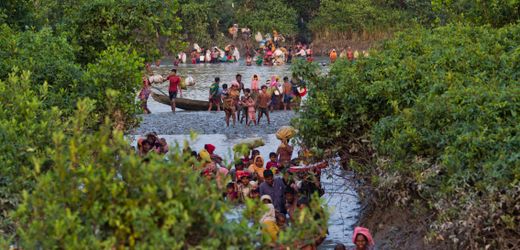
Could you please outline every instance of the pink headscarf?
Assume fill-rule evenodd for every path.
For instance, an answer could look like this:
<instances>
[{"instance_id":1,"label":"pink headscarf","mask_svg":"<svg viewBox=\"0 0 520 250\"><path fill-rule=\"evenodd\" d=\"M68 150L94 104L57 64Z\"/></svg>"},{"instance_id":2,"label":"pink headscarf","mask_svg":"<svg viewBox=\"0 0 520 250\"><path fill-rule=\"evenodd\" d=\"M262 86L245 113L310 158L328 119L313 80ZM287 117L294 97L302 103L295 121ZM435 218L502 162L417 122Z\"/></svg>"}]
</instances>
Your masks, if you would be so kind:
<instances>
[{"instance_id":1,"label":"pink headscarf","mask_svg":"<svg viewBox=\"0 0 520 250\"><path fill-rule=\"evenodd\" d=\"M276 76L272 76L271 79L270 86L272 87L276 87L277 85Z\"/></svg>"},{"instance_id":2,"label":"pink headscarf","mask_svg":"<svg viewBox=\"0 0 520 250\"><path fill-rule=\"evenodd\" d=\"M356 241L356 237L358 234L362 234L363 235L367 238L368 242L368 245L371 246L375 245L375 244L371 235L369 231L369 229L362 227L356 227L354 231L354 232L352 240L355 245Z\"/></svg>"}]
</instances>

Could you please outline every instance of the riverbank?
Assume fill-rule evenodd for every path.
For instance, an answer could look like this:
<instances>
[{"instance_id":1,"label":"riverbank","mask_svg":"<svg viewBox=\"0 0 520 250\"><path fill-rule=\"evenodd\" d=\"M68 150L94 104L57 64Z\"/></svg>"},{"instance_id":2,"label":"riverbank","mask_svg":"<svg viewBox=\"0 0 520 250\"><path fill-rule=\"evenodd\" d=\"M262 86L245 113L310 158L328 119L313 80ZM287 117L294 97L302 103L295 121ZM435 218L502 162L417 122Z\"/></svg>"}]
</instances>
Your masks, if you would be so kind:
<instances>
[{"instance_id":1,"label":"riverbank","mask_svg":"<svg viewBox=\"0 0 520 250\"><path fill-rule=\"evenodd\" d=\"M259 126L252 125L246 128L245 123L241 124L237 122L235 127L232 126L232 122L230 120L230 126L226 128L225 117L225 113L222 111L218 112L214 111L210 112L185 112L182 111L174 113L170 112L165 112L146 115L141 115L142 121L139 128L133 131L132 134L145 134L152 131L161 134L169 135L182 134L190 134L191 131L201 134L226 134L247 135L270 134L274 134L281 126L285 126L290 124L291 119L295 117L295 111L277 111L270 113L271 122L268 126L266 117L262 117Z\"/></svg>"}]
</instances>

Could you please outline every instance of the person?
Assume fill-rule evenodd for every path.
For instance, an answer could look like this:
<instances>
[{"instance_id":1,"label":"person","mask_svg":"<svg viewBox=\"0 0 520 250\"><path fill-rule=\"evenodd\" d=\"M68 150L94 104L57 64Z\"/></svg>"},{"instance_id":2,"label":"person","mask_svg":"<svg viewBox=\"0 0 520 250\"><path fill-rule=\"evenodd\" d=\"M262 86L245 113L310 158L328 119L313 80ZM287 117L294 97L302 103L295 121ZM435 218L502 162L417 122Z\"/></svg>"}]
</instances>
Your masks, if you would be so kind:
<instances>
[{"instance_id":1,"label":"person","mask_svg":"<svg viewBox=\"0 0 520 250\"><path fill-rule=\"evenodd\" d=\"M174 60L174 66L176 66L176 67L180 64L181 60L179 56L177 56Z\"/></svg>"},{"instance_id":2,"label":"person","mask_svg":"<svg viewBox=\"0 0 520 250\"><path fill-rule=\"evenodd\" d=\"M290 163L292 156L293 151L293 147L288 144L288 140L282 140L282 141L276 152L278 156L278 162L284 167L289 167L287 166L291 164Z\"/></svg>"},{"instance_id":3,"label":"person","mask_svg":"<svg viewBox=\"0 0 520 250\"><path fill-rule=\"evenodd\" d=\"M289 110L291 110L292 91L292 85L289 81L288 77L286 75L283 80L284 80L283 87L283 101L284 111L288 110L287 109L287 106L289 106Z\"/></svg>"},{"instance_id":4,"label":"person","mask_svg":"<svg viewBox=\"0 0 520 250\"><path fill-rule=\"evenodd\" d=\"M287 218L285 214L276 212L278 213L274 214L276 215L276 223L280 230L281 231L285 230L287 226Z\"/></svg>"},{"instance_id":5,"label":"person","mask_svg":"<svg viewBox=\"0 0 520 250\"><path fill-rule=\"evenodd\" d=\"M251 91L256 94L258 94L259 90L259 86L258 84L259 80L258 75L254 74L251 83Z\"/></svg>"},{"instance_id":6,"label":"person","mask_svg":"<svg viewBox=\"0 0 520 250\"><path fill-rule=\"evenodd\" d=\"M255 181L251 181L250 184L251 184L253 188L250 193L250 198L253 199L258 199L260 196L258 188L256 188L256 183Z\"/></svg>"},{"instance_id":7,"label":"person","mask_svg":"<svg viewBox=\"0 0 520 250\"><path fill-rule=\"evenodd\" d=\"M340 52L339 58L345 59L346 57L347 59L347 53L345 49L342 49L341 54Z\"/></svg>"},{"instance_id":8,"label":"person","mask_svg":"<svg viewBox=\"0 0 520 250\"><path fill-rule=\"evenodd\" d=\"M240 85L239 86L240 91L244 91L245 87L242 81L242 76L241 74L237 74L235 78L236 82Z\"/></svg>"},{"instance_id":9,"label":"person","mask_svg":"<svg viewBox=\"0 0 520 250\"><path fill-rule=\"evenodd\" d=\"M142 108L144 113L146 114L150 114L152 112L148 109L147 105L147 101L151 93L151 89L150 84L147 77L145 76L142 77L143 82L143 86L139 94L139 98L141 102L141 108Z\"/></svg>"},{"instance_id":10,"label":"person","mask_svg":"<svg viewBox=\"0 0 520 250\"><path fill-rule=\"evenodd\" d=\"M191 60L192 64L197 64L198 57L197 52L195 49L193 49L190 55Z\"/></svg>"},{"instance_id":11,"label":"person","mask_svg":"<svg viewBox=\"0 0 520 250\"><path fill-rule=\"evenodd\" d=\"M252 66L252 59L250 55L247 55L246 58L246 66Z\"/></svg>"},{"instance_id":12,"label":"person","mask_svg":"<svg viewBox=\"0 0 520 250\"><path fill-rule=\"evenodd\" d=\"M349 46L347 50L347 58L351 63L354 59L354 52L353 52L351 47Z\"/></svg>"},{"instance_id":13,"label":"person","mask_svg":"<svg viewBox=\"0 0 520 250\"><path fill-rule=\"evenodd\" d=\"M354 60L357 60L359 56L359 54L358 50L355 50L354 53Z\"/></svg>"},{"instance_id":14,"label":"person","mask_svg":"<svg viewBox=\"0 0 520 250\"><path fill-rule=\"evenodd\" d=\"M260 184L259 188L260 190L260 195L268 195L272 198L272 202L275 208L278 212L286 214L285 205L285 200L284 193L286 186L282 178L278 177L275 178L271 170L264 170L263 173L264 182Z\"/></svg>"},{"instance_id":15,"label":"person","mask_svg":"<svg viewBox=\"0 0 520 250\"><path fill-rule=\"evenodd\" d=\"M238 201L238 195L235 189L235 184L232 182L231 182L226 185L226 192L224 195L224 199L229 202L234 202Z\"/></svg>"},{"instance_id":16,"label":"person","mask_svg":"<svg viewBox=\"0 0 520 250\"><path fill-rule=\"evenodd\" d=\"M174 113L176 109L175 100L177 97L177 92L179 92L181 99L182 97L182 90L180 87L181 78L177 75L177 71L176 69L172 69L170 75L165 79L169 81L169 90L168 88L170 103L171 101L171 109Z\"/></svg>"},{"instance_id":17,"label":"person","mask_svg":"<svg viewBox=\"0 0 520 250\"><path fill-rule=\"evenodd\" d=\"M204 148L210 155L211 160L220 166L222 166L223 159L219 155L215 154L216 147L212 144L206 144L205 143Z\"/></svg>"},{"instance_id":18,"label":"person","mask_svg":"<svg viewBox=\"0 0 520 250\"><path fill-rule=\"evenodd\" d=\"M235 110L236 111L238 111L240 108L239 102L240 100L240 92L239 85L235 80L231 85L231 87L229 91L229 97L233 99L234 100Z\"/></svg>"},{"instance_id":19,"label":"person","mask_svg":"<svg viewBox=\"0 0 520 250\"><path fill-rule=\"evenodd\" d=\"M258 155L254 157L254 159L253 163L249 166L248 170L259 182L263 182L264 178L264 161L262 157L263 156Z\"/></svg>"},{"instance_id":20,"label":"person","mask_svg":"<svg viewBox=\"0 0 520 250\"><path fill-rule=\"evenodd\" d=\"M225 112L225 116L226 126L229 127L229 122L231 117L232 118L233 126L234 128L236 124L237 115L236 117L236 107L234 98L232 98L227 87L227 84L223 84L223 89L222 93L223 101L223 109Z\"/></svg>"},{"instance_id":21,"label":"person","mask_svg":"<svg viewBox=\"0 0 520 250\"><path fill-rule=\"evenodd\" d=\"M330 63L334 63L336 61L337 57L337 53L335 49L332 49L332 50L329 54Z\"/></svg>"},{"instance_id":22,"label":"person","mask_svg":"<svg viewBox=\"0 0 520 250\"><path fill-rule=\"evenodd\" d=\"M276 214L274 206L273 206L271 197L268 195L263 195L260 199L262 203L266 205L268 209L268 211L264 214L260 220L260 223L262 227L262 232L270 237L270 242L272 243L276 242L277 238L277 236L280 230L276 223Z\"/></svg>"},{"instance_id":23,"label":"person","mask_svg":"<svg viewBox=\"0 0 520 250\"><path fill-rule=\"evenodd\" d=\"M209 94L209 106L208 111L211 111L213 107L213 105L216 105L217 107L217 111L220 111L220 105L221 97L219 94L219 87L220 79L219 77L215 77L214 82L210 87Z\"/></svg>"},{"instance_id":24,"label":"person","mask_svg":"<svg viewBox=\"0 0 520 250\"><path fill-rule=\"evenodd\" d=\"M275 174L279 172L279 164L277 160L277 154L274 152L270 152L269 157L270 161L266 164L266 169L269 170L273 171Z\"/></svg>"},{"instance_id":25,"label":"person","mask_svg":"<svg viewBox=\"0 0 520 250\"><path fill-rule=\"evenodd\" d=\"M340 243L338 243L334 248L334 250L346 250L346 246L344 244Z\"/></svg>"},{"instance_id":26,"label":"person","mask_svg":"<svg viewBox=\"0 0 520 250\"><path fill-rule=\"evenodd\" d=\"M356 250L365 250L369 249L373 246L375 245L372 237L368 229L363 227L355 227L354 232L352 240L356 247Z\"/></svg>"},{"instance_id":27,"label":"person","mask_svg":"<svg viewBox=\"0 0 520 250\"><path fill-rule=\"evenodd\" d=\"M271 94L271 100L270 107L270 111L273 112L276 107L277 111L279 108L279 97L281 94L279 89L279 85L277 79L276 81L276 76L272 76L270 81L269 79L269 91Z\"/></svg>"},{"instance_id":28,"label":"person","mask_svg":"<svg viewBox=\"0 0 520 250\"><path fill-rule=\"evenodd\" d=\"M245 89L244 94L240 99L238 107L238 114L237 116L240 121L241 124L245 118L246 125L248 123L249 119L248 112L248 108L246 104L246 102L249 97L250 93L250 89ZM240 112L243 115L241 116L240 117Z\"/></svg>"},{"instance_id":29,"label":"person","mask_svg":"<svg viewBox=\"0 0 520 250\"><path fill-rule=\"evenodd\" d=\"M251 152L251 157L249 159L251 160L247 163L249 163L249 165L254 164L254 161L255 157L260 155L260 154L259 150L255 149L254 148Z\"/></svg>"},{"instance_id":30,"label":"person","mask_svg":"<svg viewBox=\"0 0 520 250\"><path fill-rule=\"evenodd\" d=\"M246 198L250 198L250 194L253 189L253 186L251 185L250 174L249 172L242 170L238 170L236 176L237 174L237 184L238 198L240 202L245 202Z\"/></svg>"},{"instance_id":31,"label":"person","mask_svg":"<svg viewBox=\"0 0 520 250\"><path fill-rule=\"evenodd\" d=\"M158 153L160 154L164 154L168 153L169 149L167 142L165 138L160 138L159 141L159 146L158 150L159 149Z\"/></svg>"},{"instance_id":32,"label":"person","mask_svg":"<svg viewBox=\"0 0 520 250\"><path fill-rule=\"evenodd\" d=\"M249 121L246 120L246 126L249 126L252 121L256 127L257 123L255 115L256 113L255 106L255 102L251 96L249 95L245 98L247 98L245 102L245 106L247 106L247 110L248 112L247 114L249 118Z\"/></svg>"},{"instance_id":33,"label":"person","mask_svg":"<svg viewBox=\"0 0 520 250\"><path fill-rule=\"evenodd\" d=\"M294 221L294 213L297 207L297 195L296 191L292 188L288 186L286 188L284 192L285 200L285 209L287 212L291 221Z\"/></svg>"},{"instance_id":34,"label":"person","mask_svg":"<svg viewBox=\"0 0 520 250\"><path fill-rule=\"evenodd\" d=\"M140 147L138 152L139 156L143 157L147 155L152 149L152 145L149 141L145 140L141 142L141 147Z\"/></svg>"},{"instance_id":35,"label":"person","mask_svg":"<svg viewBox=\"0 0 520 250\"><path fill-rule=\"evenodd\" d=\"M271 98L267 92L267 86L263 85L262 85L261 89L261 93L259 95L257 100L258 112L257 124L259 124L263 114L266 116L268 124L270 124L270 119L269 115L268 108L269 107Z\"/></svg>"}]
</instances>

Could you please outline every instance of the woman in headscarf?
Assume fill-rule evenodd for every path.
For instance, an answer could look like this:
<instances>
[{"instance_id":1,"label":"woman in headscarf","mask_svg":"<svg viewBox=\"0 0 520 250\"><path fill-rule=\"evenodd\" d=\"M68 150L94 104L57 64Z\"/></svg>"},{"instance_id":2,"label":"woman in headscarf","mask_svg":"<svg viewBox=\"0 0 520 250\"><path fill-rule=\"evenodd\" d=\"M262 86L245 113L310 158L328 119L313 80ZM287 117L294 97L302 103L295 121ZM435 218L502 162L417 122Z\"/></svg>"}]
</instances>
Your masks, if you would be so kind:
<instances>
[{"instance_id":1,"label":"woman in headscarf","mask_svg":"<svg viewBox=\"0 0 520 250\"><path fill-rule=\"evenodd\" d=\"M266 205L268 209L268 211L264 214L260 220L260 223L262 227L262 232L270 237L270 241L271 243L275 243L276 242L278 233L280 230L277 224L276 223L276 214L274 206L273 206L271 197L268 195L263 195L261 198L262 203Z\"/></svg>"},{"instance_id":2,"label":"woman in headscarf","mask_svg":"<svg viewBox=\"0 0 520 250\"><path fill-rule=\"evenodd\" d=\"M264 161L262 157L263 156L258 155L254 157L254 159L253 163L249 166L248 171L255 176L256 176L259 181L259 182L263 182L264 177L263 173L265 169L264 166Z\"/></svg>"},{"instance_id":3,"label":"woman in headscarf","mask_svg":"<svg viewBox=\"0 0 520 250\"><path fill-rule=\"evenodd\" d=\"M356 247L356 250L364 250L371 249L375 244L371 235L368 229L363 227L356 227L354 231L353 237L352 240Z\"/></svg>"}]
</instances>

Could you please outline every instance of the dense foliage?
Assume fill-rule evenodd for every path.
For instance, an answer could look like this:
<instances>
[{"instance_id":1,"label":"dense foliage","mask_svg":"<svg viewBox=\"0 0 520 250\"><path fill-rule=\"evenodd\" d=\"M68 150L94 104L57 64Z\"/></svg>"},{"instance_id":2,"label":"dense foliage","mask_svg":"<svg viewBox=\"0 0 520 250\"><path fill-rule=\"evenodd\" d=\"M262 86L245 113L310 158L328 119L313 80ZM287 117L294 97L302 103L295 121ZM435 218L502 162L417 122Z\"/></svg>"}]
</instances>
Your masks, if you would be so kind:
<instances>
[{"instance_id":1,"label":"dense foliage","mask_svg":"<svg viewBox=\"0 0 520 250\"><path fill-rule=\"evenodd\" d=\"M27 249L43 248L48 249L63 248L70 249L85 248L89 249L156 248L183 249L188 247L217 249L232 245L240 245L246 248L255 242L252 237L256 235L248 226L247 221L229 223L224 215L229 209L215 183L203 179L193 170L187 155L173 154L166 162L162 157L151 155L146 161L136 155L121 132L113 131L110 126L104 124L98 132L90 133L85 125L95 107L91 101L83 101L78 104L78 109L71 122L71 136L58 132L53 133L51 146L46 149L47 156L35 160L36 172L40 171L42 162L51 161L50 167L52 171L45 172L38 179L38 183L32 193L24 195L24 201L17 212L21 227L19 228L20 246Z\"/></svg>"},{"instance_id":2,"label":"dense foliage","mask_svg":"<svg viewBox=\"0 0 520 250\"><path fill-rule=\"evenodd\" d=\"M44 155L44 146L51 144L52 132L62 130L64 125L61 119L61 113L57 108L47 109L43 101L51 94L47 84L34 88L30 79L30 73L26 72L22 73L16 71L5 80L0 80L0 137L3 143L0 144L0 161L2 165L0 169L0 235L14 232L13 221L9 215L10 211L16 208L20 201L20 195L22 190L29 188L34 184L34 175L32 171L32 161L34 157L40 157ZM42 169L46 168L44 163Z\"/></svg>"},{"instance_id":3,"label":"dense foliage","mask_svg":"<svg viewBox=\"0 0 520 250\"><path fill-rule=\"evenodd\" d=\"M275 30L285 35L290 36L294 35L297 30L296 23L297 18L296 11L292 8L286 5L284 2L275 0L266 0L264 1L252 1L238 9L236 16L242 25L249 27L256 32L267 33L271 33Z\"/></svg>"},{"instance_id":4,"label":"dense foliage","mask_svg":"<svg viewBox=\"0 0 520 250\"><path fill-rule=\"evenodd\" d=\"M332 68L328 76L313 82L316 92L311 95L298 125L306 143L316 147L333 149L346 159L367 165L358 167L354 164L349 164L373 186L381 199L407 205L417 200L424 201L428 208L436 213L430 239L440 239L439 234L456 246L477 248L488 246L499 248L507 246L516 239L519 232L518 210L520 166L520 143L518 119L520 86L520 46L520 25L515 25L496 30L485 27L475 28L467 26L452 25L432 30L420 29L400 34L396 39L386 42L368 58L362 58L354 63L339 61Z\"/></svg>"},{"instance_id":5,"label":"dense foliage","mask_svg":"<svg viewBox=\"0 0 520 250\"><path fill-rule=\"evenodd\" d=\"M333 0L325 0L321 2L318 15L312 21L310 25L311 30L316 34L321 34L334 37L334 35L346 34L351 36L355 34L360 34L363 32L387 32L391 30L397 30L402 29L405 24L408 25L410 18L406 15L404 11L384 5L375 3L375 0L354 0L356 1L346 0L341 1Z\"/></svg>"}]
</instances>

